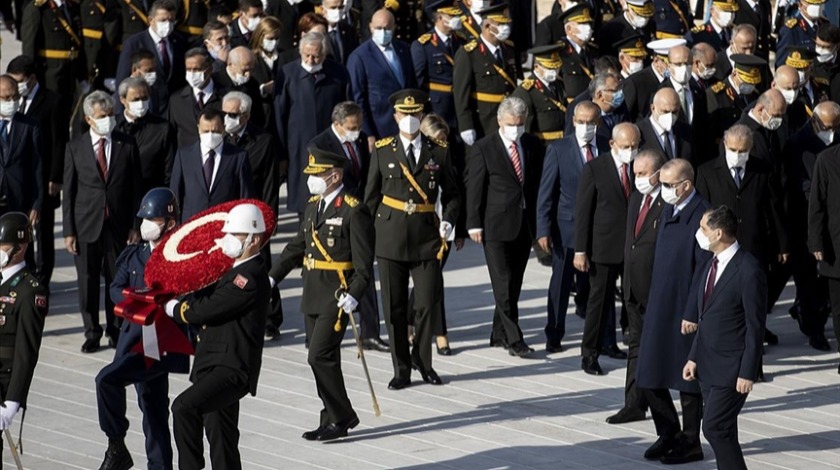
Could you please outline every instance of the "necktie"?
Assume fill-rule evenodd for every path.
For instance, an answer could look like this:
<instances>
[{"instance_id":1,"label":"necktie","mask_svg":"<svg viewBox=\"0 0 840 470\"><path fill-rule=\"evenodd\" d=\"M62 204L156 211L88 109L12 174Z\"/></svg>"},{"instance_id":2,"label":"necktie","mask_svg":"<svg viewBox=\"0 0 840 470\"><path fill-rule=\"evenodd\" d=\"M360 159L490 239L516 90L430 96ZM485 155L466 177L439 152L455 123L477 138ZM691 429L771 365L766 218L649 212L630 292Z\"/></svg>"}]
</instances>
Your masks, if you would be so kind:
<instances>
[{"instance_id":1,"label":"necktie","mask_svg":"<svg viewBox=\"0 0 840 470\"><path fill-rule=\"evenodd\" d=\"M61 9L64 16L67 21L67 22L72 24L72 15L69 9L68 3L67 0L65 0L62 5Z\"/></svg>"},{"instance_id":2,"label":"necktie","mask_svg":"<svg viewBox=\"0 0 840 470\"><path fill-rule=\"evenodd\" d=\"M325 212L326 206L326 201L322 198L319 203L318 210L316 214L316 225L319 225L324 212Z\"/></svg>"},{"instance_id":3,"label":"necktie","mask_svg":"<svg viewBox=\"0 0 840 470\"><path fill-rule=\"evenodd\" d=\"M622 164L620 172L621 183L623 191L625 198L629 197L631 190L628 172L628 164Z\"/></svg>"},{"instance_id":4,"label":"necktie","mask_svg":"<svg viewBox=\"0 0 840 470\"><path fill-rule=\"evenodd\" d=\"M0 120L0 143L1 141L4 147L8 144L8 121L6 120Z\"/></svg>"},{"instance_id":5,"label":"necktie","mask_svg":"<svg viewBox=\"0 0 840 470\"><path fill-rule=\"evenodd\" d=\"M357 179L360 175L360 166L357 155L355 151L351 142L344 142L344 145L346 148L350 157L352 165L352 173Z\"/></svg>"},{"instance_id":6,"label":"necktie","mask_svg":"<svg viewBox=\"0 0 840 470\"><path fill-rule=\"evenodd\" d=\"M503 58L501 48L501 46L499 46L494 53L494 57L496 62L500 65L503 65Z\"/></svg>"},{"instance_id":7,"label":"necktie","mask_svg":"<svg viewBox=\"0 0 840 470\"><path fill-rule=\"evenodd\" d=\"M663 149L665 153L668 160L674 159L674 155L670 136L670 132L666 131L662 133L663 139Z\"/></svg>"},{"instance_id":8,"label":"necktie","mask_svg":"<svg viewBox=\"0 0 840 470\"><path fill-rule=\"evenodd\" d=\"M520 184L524 183L524 179L523 175L521 162L517 146L514 141L510 146L510 158L516 174L516 176Z\"/></svg>"},{"instance_id":9,"label":"necktie","mask_svg":"<svg viewBox=\"0 0 840 470\"><path fill-rule=\"evenodd\" d=\"M697 81L697 82L699 85L701 90L705 91L706 87L705 80L701 78L700 77Z\"/></svg>"},{"instance_id":10,"label":"necktie","mask_svg":"<svg viewBox=\"0 0 840 470\"><path fill-rule=\"evenodd\" d=\"M681 88L678 92L678 94L683 115L687 115L687 108L685 92L685 88Z\"/></svg>"},{"instance_id":11,"label":"necktie","mask_svg":"<svg viewBox=\"0 0 840 470\"><path fill-rule=\"evenodd\" d=\"M171 69L171 63L170 58L168 53L166 41L162 39L158 44L160 53L161 61L163 65L163 69L165 77L169 78L169 74Z\"/></svg>"},{"instance_id":12,"label":"necktie","mask_svg":"<svg viewBox=\"0 0 840 470\"><path fill-rule=\"evenodd\" d=\"M343 63L343 54L340 33L337 27L331 31L329 33L334 52L336 56L336 60Z\"/></svg>"},{"instance_id":13,"label":"necktie","mask_svg":"<svg viewBox=\"0 0 840 470\"><path fill-rule=\"evenodd\" d=\"M717 270L718 264L718 258L714 257L709 273L706 284L703 299L703 308L705 308L713 292L716 279Z\"/></svg>"},{"instance_id":14,"label":"necktie","mask_svg":"<svg viewBox=\"0 0 840 470\"><path fill-rule=\"evenodd\" d=\"M385 52L385 56L389 65L393 72L395 76L398 80L401 87L404 86L403 80L403 76L400 64L398 59L393 48L389 46Z\"/></svg>"},{"instance_id":15,"label":"necktie","mask_svg":"<svg viewBox=\"0 0 840 470\"><path fill-rule=\"evenodd\" d=\"M409 144L408 149L406 153L406 159L408 163L410 171L413 173L415 164L414 148L413 144Z\"/></svg>"},{"instance_id":16,"label":"necktie","mask_svg":"<svg viewBox=\"0 0 840 470\"><path fill-rule=\"evenodd\" d=\"M634 237L638 237L651 205L652 199L650 195L646 195L644 201L643 205L638 215L634 228Z\"/></svg>"},{"instance_id":17,"label":"necktie","mask_svg":"<svg viewBox=\"0 0 840 470\"><path fill-rule=\"evenodd\" d=\"M584 146L585 154L585 158L587 163L593 160L594 158L591 145L592 144L588 143Z\"/></svg>"},{"instance_id":18,"label":"necktie","mask_svg":"<svg viewBox=\"0 0 840 470\"><path fill-rule=\"evenodd\" d=\"M105 152L106 138L100 138L97 148L96 154L96 158L100 175L103 181L107 183L107 162Z\"/></svg>"},{"instance_id":19,"label":"necktie","mask_svg":"<svg viewBox=\"0 0 840 470\"><path fill-rule=\"evenodd\" d=\"M198 105L199 109L204 109L205 102L204 100L205 94L203 91L199 91L198 94Z\"/></svg>"},{"instance_id":20,"label":"necktie","mask_svg":"<svg viewBox=\"0 0 840 470\"><path fill-rule=\"evenodd\" d=\"M208 190L208 192L211 188L212 181L215 164L215 160L216 152L211 149L208 153L208 157L203 165L203 170L205 182Z\"/></svg>"},{"instance_id":21,"label":"necktie","mask_svg":"<svg viewBox=\"0 0 840 470\"><path fill-rule=\"evenodd\" d=\"M742 168L740 167L734 167L732 168L733 172L733 176L735 183L736 187L740 189L740 188L742 181L741 172Z\"/></svg>"}]
</instances>

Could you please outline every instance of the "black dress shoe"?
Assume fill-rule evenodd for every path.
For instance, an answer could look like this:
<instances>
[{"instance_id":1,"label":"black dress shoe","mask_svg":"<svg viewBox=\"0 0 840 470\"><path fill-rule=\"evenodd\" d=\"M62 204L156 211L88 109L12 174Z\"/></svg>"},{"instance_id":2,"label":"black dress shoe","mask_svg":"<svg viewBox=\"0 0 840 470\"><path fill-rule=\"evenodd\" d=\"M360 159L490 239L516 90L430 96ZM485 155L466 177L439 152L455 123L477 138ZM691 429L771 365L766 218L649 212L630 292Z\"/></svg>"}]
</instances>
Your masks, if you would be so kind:
<instances>
[{"instance_id":1,"label":"black dress shoe","mask_svg":"<svg viewBox=\"0 0 840 470\"><path fill-rule=\"evenodd\" d=\"M698 441L690 442L686 439L682 439L681 442L668 451L661 457L660 462L666 465L674 465L683 464L691 462L703 460L704 456L699 440Z\"/></svg>"},{"instance_id":2,"label":"black dress shoe","mask_svg":"<svg viewBox=\"0 0 840 470\"><path fill-rule=\"evenodd\" d=\"M321 441L328 441L348 436L348 430L356 427L360 422L358 417L355 414L349 418L338 423L332 423L328 425L317 435L316 440Z\"/></svg>"},{"instance_id":3,"label":"black dress shoe","mask_svg":"<svg viewBox=\"0 0 840 470\"><path fill-rule=\"evenodd\" d=\"M546 352L550 354L553 353L559 353L564 351L564 349L559 341L555 342L547 342L545 348Z\"/></svg>"},{"instance_id":4,"label":"black dress shoe","mask_svg":"<svg viewBox=\"0 0 840 470\"><path fill-rule=\"evenodd\" d=\"M779 341L778 336L773 333L769 330L765 328L764 341L766 343L772 346L777 345Z\"/></svg>"},{"instance_id":5,"label":"black dress shoe","mask_svg":"<svg viewBox=\"0 0 840 470\"><path fill-rule=\"evenodd\" d=\"M452 355L452 351L449 345L441 347L436 345L437 353L440 355L446 356L450 356Z\"/></svg>"},{"instance_id":6,"label":"black dress shoe","mask_svg":"<svg viewBox=\"0 0 840 470\"><path fill-rule=\"evenodd\" d=\"M423 381L426 383L434 385L442 385L443 383L441 379L438 375L434 370L430 368L431 369L425 370L419 370Z\"/></svg>"},{"instance_id":7,"label":"black dress shoe","mask_svg":"<svg viewBox=\"0 0 840 470\"><path fill-rule=\"evenodd\" d=\"M371 350L381 352L390 352L390 345L379 338L368 338L363 340L362 341L362 346L364 350Z\"/></svg>"},{"instance_id":8,"label":"black dress shoe","mask_svg":"<svg viewBox=\"0 0 840 470\"><path fill-rule=\"evenodd\" d=\"M86 353L92 353L98 351L100 348L100 339L86 339L81 348L81 352Z\"/></svg>"},{"instance_id":9,"label":"black dress shoe","mask_svg":"<svg viewBox=\"0 0 840 470\"><path fill-rule=\"evenodd\" d=\"M617 345L612 345L611 347L602 349L601 348L600 353L606 355L611 358L616 359L627 359L628 356L626 352L622 351Z\"/></svg>"},{"instance_id":10,"label":"black dress shoe","mask_svg":"<svg viewBox=\"0 0 840 470\"><path fill-rule=\"evenodd\" d=\"M762 382L766 382L766 379L763 368L763 364L759 369L758 373L757 374L755 382L758 383Z\"/></svg>"},{"instance_id":11,"label":"black dress shoe","mask_svg":"<svg viewBox=\"0 0 840 470\"><path fill-rule=\"evenodd\" d=\"M824 334L820 333L814 335L809 338L809 345L813 348L820 351L830 351L831 349L830 345Z\"/></svg>"},{"instance_id":12,"label":"black dress shoe","mask_svg":"<svg viewBox=\"0 0 840 470\"><path fill-rule=\"evenodd\" d=\"M600 365L597 357L591 356L582 358L582 370L586 373L592 375L605 375Z\"/></svg>"},{"instance_id":13,"label":"black dress shoe","mask_svg":"<svg viewBox=\"0 0 840 470\"><path fill-rule=\"evenodd\" d=\"M411 379L403 379L394 377L388 384L388 389L393 390L399 390L408 387L411 383Z\"/></svg>"},{"instance_id":14,"label":"black dress shoe","mask_svg":"<svg viewBox=\"0 0 840 470\"><path fill-rule=\"evenodd\" d=\"M671 448L675 441L674 436L667 435L669 436L660 436L655 443L646 450L644 454L644 458L650 460L657 460L662 458Z\"/></svg>"},{"instance_id":15,"label":"black dress shoe","mask_svg":"<svg viewBox=\"0 0 840 470\"><path fill-rule=\"evenodd\" d=\"M624 407L615 414L605 419L608 424L620 424L645 420L646 416L644 411L637 409Z\"/></svg>"},{"instance_id":16,"label":"black dress shoe","mask_svg":"<svg viewBox=\"0 0 840 470\"><path fill-rule=\"evenodd\" d=\"M508 349L509 346L504 340L491 338L490 341L489 346L492 347L500 347L506 349Z\"/></svg>"},{"instance_id":17,"label":"black dress shoe","mask_svg":"<svg viewBox=\"0 0 840 470\"><path fill-rule=\"evenodd\" d=\"M322 425L317 428L317 429L309 431L303 433L302 436L305 440L312 441L317 440L318 435L328 426L326 425Z\"/></svg>"},{"instance_id":18,"label":"black dress shoe","mask_svg":"<svg viewBox=\"0 0 840 470\"><path fill-rule=\"evenodd\" d=\"M508 353L512 356L522 357L526 357L533 353L534 349L530 348L523 340L519 340L508 347Z\"/></svg>"},{"instance_id":19,"label":"black dress shoe","mask_svg":"<svg viewBox=\"0 0 840 470\"><path fill-rule=\"evenodd\" d=\"M280 338L280 333L279 328L273 325L268 325L265 329L264 338L267 340L274 340Z\"/></svg>"},{"instance_id":20,"label":"black dress shoe","mask_svg":"<svg viewBox=\"0 0 840 470\"><path fill-rule=\"evenodd\" d=\"M133 466L133 461L130 454L123 441L124 440L109 440L109 444L103 461L99 469L100 470L130 470Z\"/></svg>"}]
</instances>

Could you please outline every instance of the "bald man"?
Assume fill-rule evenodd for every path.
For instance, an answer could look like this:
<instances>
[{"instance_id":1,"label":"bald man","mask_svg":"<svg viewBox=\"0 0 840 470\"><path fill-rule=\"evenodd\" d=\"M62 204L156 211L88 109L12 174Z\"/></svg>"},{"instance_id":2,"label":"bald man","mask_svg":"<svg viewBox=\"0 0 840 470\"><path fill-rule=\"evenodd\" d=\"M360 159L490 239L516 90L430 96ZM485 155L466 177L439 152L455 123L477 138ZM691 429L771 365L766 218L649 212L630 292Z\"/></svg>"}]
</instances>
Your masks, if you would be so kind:
<instances>
[{"instance_id":1,"label":"bald man","mask_svg":"<svg viewBox=\"0 0 840 470\"><path fill-rule=\"evenodd\" d=\"M259 103L263 101L260 84L251 76L256 64L256 57L252 51L246 47L241 46L232 49L229 53L226 67L213 73L211 78L217 87L214 93L223 96L232 91L238 91L246 94L251 98L253 103ZM254 126L262 127L266 126L266 117L262 106L253 106L251 113L250 121Z\"/></svg>"},{"instance_id":2,"label":"bald man","mask_svg":"<svg viewBox=\"0 0 840 470\"><path fill-rule=\"evenodd\" d=\"M810 116L803 101L799 99L801 81L798 72L794 67L784 65L776 69L776 73L771 87L779 91L783 96L787 105L786 117L788 129L792 132L799 130L808 120Z\"/></svg>"},{"instance_id":3,"label":"bald man","mask_svg":"<svg viewBox=\"0 0 840 470\"><path fill-rule=\"evenodd\" d=\"M652 150L660 153L668 160L675 158L681 158L694 162L692 146L693 137L691 126L679 118L683 115L679 100L679 96L673 88L661 88L654 96L649 117L640 120L637 124L641 134L641 150Z\"/></svg>"},{"instance_id":4,"label":"bald man","mask_svg":"<svg viewBox=\"0 0 840 470\"><path fill-rule=\"evenodd\" d=\"M705 108L705 99L705 93L702 93L698 90L693 90L690 85L690 80L692 76L692 58L690 49L685 46L678 46L670 49L668 63L669 78L663 81L659 88L672 88L678 93L678 100L681 110L680 116L681 120L689 124L692 124L697 113L696 108L700 107L702 112Z\"/></svg>"},{"instance_id":5,"label":"bald man","mask_svg":"<svg viewBox=\"0 0 840 470\"><path fill-rule=\"evenodd\" d=\"M772 164L774 170L781 176L782 148L787 136L787 126L784 126L784 118L788 107L783 94L776 89L770 89L760 95L752 108L744 111L737 123L747 125L753 132L754 144L750 155L765 160Z\"/></svg>"}]
</instances>

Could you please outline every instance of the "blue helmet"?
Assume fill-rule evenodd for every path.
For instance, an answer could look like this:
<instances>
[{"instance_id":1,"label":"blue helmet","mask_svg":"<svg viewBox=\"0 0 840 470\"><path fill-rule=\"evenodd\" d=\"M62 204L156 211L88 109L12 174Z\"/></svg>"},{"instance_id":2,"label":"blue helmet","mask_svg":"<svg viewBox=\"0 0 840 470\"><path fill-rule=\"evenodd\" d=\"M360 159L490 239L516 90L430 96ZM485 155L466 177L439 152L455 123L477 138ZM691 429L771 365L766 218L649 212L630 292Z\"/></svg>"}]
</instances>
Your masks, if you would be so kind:
<instances>
[{"instance_id":1,"label":"blue helmet","mask_svg":"<svg viewBox=\"0 0 840 470\"><path fill-rule=\"evenodd\" d=\"M177 219L180 214L178 203L174 194L170 189L163 187L151 189L143 198L138 213L135 215L139 218L149 219L161 217Z\"/></svg>"}]
</instances>

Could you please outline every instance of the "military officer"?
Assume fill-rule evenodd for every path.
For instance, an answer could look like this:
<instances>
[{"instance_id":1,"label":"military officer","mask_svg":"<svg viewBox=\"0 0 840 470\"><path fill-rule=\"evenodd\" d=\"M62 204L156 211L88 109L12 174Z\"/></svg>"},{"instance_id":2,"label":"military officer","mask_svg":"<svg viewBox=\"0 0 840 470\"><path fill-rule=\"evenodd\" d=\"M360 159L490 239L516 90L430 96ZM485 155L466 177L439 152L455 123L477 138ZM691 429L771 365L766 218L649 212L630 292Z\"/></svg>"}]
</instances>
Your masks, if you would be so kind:
<instances>
[{"instance_id":1,"label":"military officer","mask_svg":"<svg viewBox=\"0 0 840 470\"><path fill-rule=\"evenodd\" d=\"M370 213L367 207L346 191L342 182L346 157L310 146L309 165L302 171L309 175L309 188L313 196L308 202L298 234L285 248L274 264L269 276L279 283L297 266L304 265L301 310L304 315L306 334L309 339L308 362L314 375L318 394L323 404L317 429L303 433L302 437L307 440L327 441L346 436L348 431L359 424L359 419L348 398L341 369L340 348L348 320L358 305L373 278L373 228Z\"/></svg>"},{"instance_id":2,"label":"military officer","mask_svg":"<svg viewBox=\"0 0 840 470\"><path fill-rule=\"evenodd\" d=\"M696 26L686 36L689 46L700 43L706 43L710 45L718 52L722 51L728 47L732 36L732 31L733 19L739 8L738 0L712 0L711 12L709 21L704 24Z\"/></svg>"},{"instance_id":3,"label":"military officer","mask_svg":"<svg viewBox=\"0 0 840 470\"><path fill-rule=\"evenodd\" d=\"M20 409L25 408L28 393L38 359L45 319L48 309L48 289L39 283L27 267L24 258L28 245L32 240L29 218L22 212L9 212L0 217L0 295L0 373L0 389L2 401L0 408L0 430L10 429L14 418Z\"/></svg>"},{"instance_id":4,"label":"military officer","mask_svg":"<svg viewBox=\"0 0 840 470\"><path fill-rule=\"evenodd\" d=\"M443 383L432 367L431 347L437 299L440 288L440 263L459 211L460 197L447 143L431 139L420 132L420 123L429 96L420 90L407 89L393 94L390 99L400 131L398 135L387 137L376 142L372 154L364 202L375 216L376 245L375 252L379 267L385 318L390 338L394 375L388 386L393 391L411 385L411 368L419 370L424 382L439 385ZM409 275L414 285L415 336L412 349L409 353L407 311ZM442 218L435 214L435 205L439 198L442 208Z\"/></svg>"},{"instance_id":5,"label":"military officer","mask_svg":"<svg viewBox=\"0 0 840 470\"><path fill-rule=\"evenodd\" d=\"M754 55L734 54L729 57L735 63L732 72L724 81L718 82L706 90L707 105L710 127L710 135L717 139L722 138L723 132L737 122L743 112L759 95L757 88L761 83L761 68L767 65L766 61Z\"/></svg>"},{"instance_id":6,"label":"military officer","mask_svg":"<svg viewBox=\"0 0 840 470\"><path fill-rule=\"evenodd\" d=\"M361 20L363 25L368 25L375 12L383 8L387 9L394 15L396 27L394 33L395 38L409 44L415 40L422 34L425 29L425 25L422 0L360 0L361 4ZM362 34L365 39L370 36L370 31Z\"/></svg>"},{"instance_id":7,"label":"military officer","mask_svg":"<svg viewBox=\"0 0 840 470\"><path fill-rule=\"evenodd\" d=\"M522 77L520 63L512 47L505 42L510 37L511 25L506 2L478 12L483 19L480 39L468 42L456 53L453 74L453 91L458 128L463 141L470 146L478 139L497 130L498 126L496 114L499 105L504 98L515 90L518 79Z\"/></svg>"},{"instance_id":8,"label":"military officer","mask_svg":"<svg viewBox=\"0 0 840 470\"><path fill-rule=\"evenodd\" d=\"M648 55L645 45L646 44L641 36L629 36L617 42L612 46L618 51L618 59L621 66L621 75L622 79L626 79L636 73L641 71L644 67L644 62Z\"/></svg>"},{"instance_id":9,"label":"military officer","mask_svg":"<svg viewBox=\"0 0 840 470\"><path fill-rule=\"evenodd\" d=\"M213 7L225 3L221 0L181 0L176 2L177 15L177 25L176 30L181 33L186 40L189 47L200 47L204 41L203 32L203 28L207 23L209 19L208 10Z\"/></svg>"},{"instance_id":10,"label":"military officer","mask_svg":"<svg viewBox=\"0 0 840 470\"><path fill-rule=\"evenodd\" d=\"M461 11L461 21L463 29L463 34L464 38L467 42L480 39L482 28L482 17L476 13L491 5L489 0L459 0L458 4Z\"/></svg>"},{"instance_id":11,"label":"military officer","mask_svg":"<svg viewBox=\"0 0 840 470\"><path fill-rule=\"evenodd\" d=\"M655 12L653 19L655 26L655 39L665 39L682 38L688 33L693 25L693 18L691 14L688 0L653 0L654 4Z\"/></svg>"},{"instance_id":12,"label":"military officer","mask_svg":"<svg viewBox=\"0 0 840 470\"><path fill-rule=\"evenodd\" d=\"M800 87L797 99L804 105L808 118L812 115L814 107L821 102L829 100L829 88L823 79L819 81L814 77L813 61L817 58L814 50L803 46L790 46L782 53L785 55L784 64L792 67L796 69L799 76ZM797 129L790 129L793 132Z\"/></svg>"},{"instance_id":13,"label":"military officer","mask_svg":"<svg viewBox=\"0 0 840 470\"><path fill-rule=\"evenodd\" d=\"M653 38L655 31L655 25L651 20L655 13L654 6L652 0L627 0L624 12L609 21L597 32L596 41L599 47L600 54L614 56L618 54L616 43L629 37L640 36L643 44L650 42Z\"/></svg>"},{"instance_id":14,"label":"military officer","mask_svg":"<svg viewBox=\"0 0 840 470\"><path fill-rule=\"evenodd\" d=\"M86 77L94 76L98 77L91 85L95 88L101 88L104 78L111 78L115 76L118 55L114 53L117 42L118 15L115 6L111 5L111 1L103 0L82 0L80 10L81 14L82 38L85 53L86 65Z\"/></svg>"},{"instance_id":15,"label":"military officer","mask_svg":"<svg viewBox=\"0 0 840 470\"><path fill-rule=\"evenodd\" d=\"M152 2L147 0L118 0L121 17L121 37L120 44L132 35L146 30L149 26L147 2L150 7Z\"/></svg>"},{"instance_id":16,"label":"military officer","mask_svg":"<svg viewBox=\"0 0 840 470\"><path fill-rule=\"evenodd\" d=\"M561 79L564 83L566 96L572 99L585 91L594 77L594 65L598 55L598 48L591 40L593 36L593 18L590 7L584 3L564 11L560 18L564 25L566 35L563 41L565 45L560 51L560 56L563 62L560 71Z\"/></svg>"},{"instance_id":17,"label":"military officer","mask_svg":"<svg viewBox=\"0 0 840 470\"><path fill-rule=\"evenodd\" d=\"M562 64L559 52L563 45L549 45L532 48L527 52L533 55L534 62L533 69L533 76L523 81L518 88L514 91L513 96L521 98L528 108L525 131L537 137L546 145L552 141L562 138L565 124L566 100L563 83L559 78L559 70Z\"/></svg>"},{"instance_id":18,"label":"military officer","mask_svg":"<svg viewBox=\"0 0 840 470\"><path fill-rule=\"evenodd\" d=\"M829 22L822 15L827 0L799 0L798 10L792 18L788 19L778 32L778 40L776 46L776 51L783 51L789 46L803 46L814 49L817 32L820 26ZM784 54L779 54L776 59L776 66L778 67L784 63Z\"/></svg>"}]
</instances>

